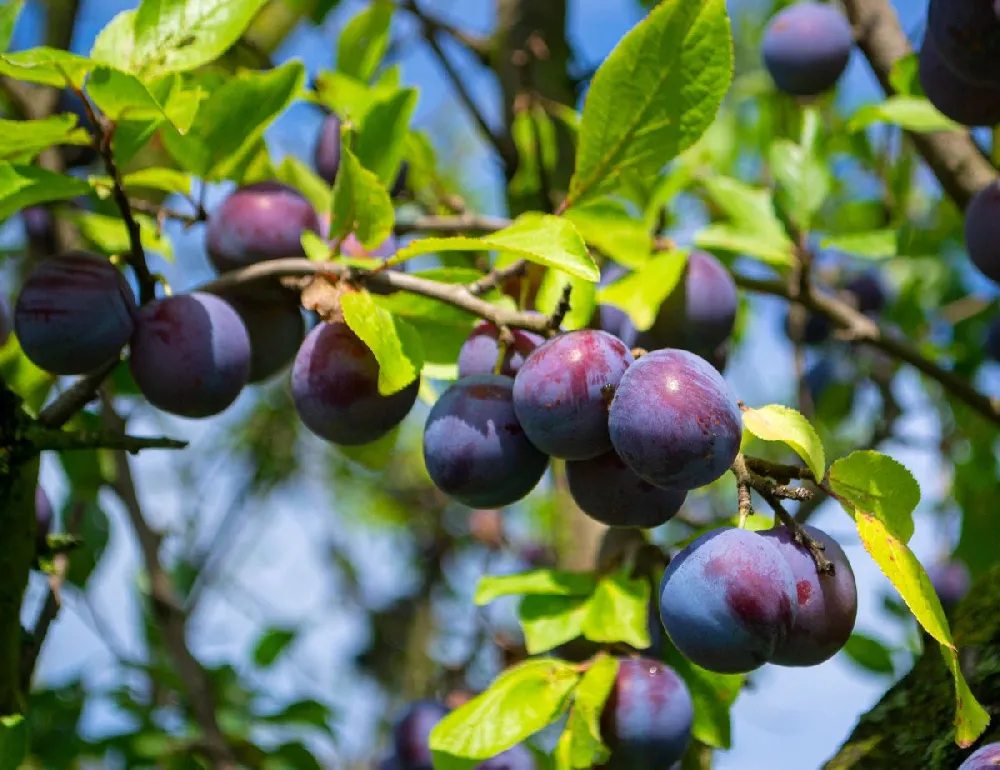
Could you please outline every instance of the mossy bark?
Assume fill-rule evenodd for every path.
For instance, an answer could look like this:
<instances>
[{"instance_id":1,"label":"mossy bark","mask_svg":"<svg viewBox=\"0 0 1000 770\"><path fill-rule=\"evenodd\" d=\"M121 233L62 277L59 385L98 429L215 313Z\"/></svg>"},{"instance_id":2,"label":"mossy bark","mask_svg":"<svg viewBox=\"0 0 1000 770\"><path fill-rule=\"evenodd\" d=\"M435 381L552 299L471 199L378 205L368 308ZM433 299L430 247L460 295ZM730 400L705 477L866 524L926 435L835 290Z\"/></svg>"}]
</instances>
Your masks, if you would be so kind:
<instances>
[{"instance_id":1,"label":"mossy bark","mask_svg":"<svg viewBox=\"0 0 1000 770\"><path fill-rule=\"evenodd\" d=\"M954 742L955 697L953 681L936 642L927 638L924 650L911 671L889 690L879 703L862 717L849 738L825 766L825 770L873 770L883 768L919 768L923 770L954 770L973 749L959 749ZM968 596L956 609L952 624L962 668L973 692L994 720L978 744L1000 740L1000 643L1000 565L977 580Z\"/></svg>"}]
</instances>

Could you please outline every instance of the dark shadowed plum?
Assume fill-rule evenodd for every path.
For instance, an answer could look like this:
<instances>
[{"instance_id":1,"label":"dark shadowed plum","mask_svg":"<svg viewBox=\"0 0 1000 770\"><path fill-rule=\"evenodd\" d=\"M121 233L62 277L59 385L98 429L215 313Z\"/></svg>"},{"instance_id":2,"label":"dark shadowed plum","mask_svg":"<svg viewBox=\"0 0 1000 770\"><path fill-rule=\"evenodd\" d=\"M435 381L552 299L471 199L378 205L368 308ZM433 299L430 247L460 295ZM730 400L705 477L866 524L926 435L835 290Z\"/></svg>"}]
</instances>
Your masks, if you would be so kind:
<instances>
[{"instance_id":1,"label":"dark shadowed plum","mask_svg":"<svg viewBox=\"0 0 1000 770\"><path fill-rule=\"evenodd\" d=\"M400 165L398 173L392 187L389 192L390 196L394 198L401 196L406 191L407 187L409 165L406 161L402 161Z\"/></svg>"},{"instance_id":2,"label":"dark shadowed plum","mask_svg":"<svg viewBox=\"0 0 1000 770\"><path fill-rule=\"evenodd\" d=\"M0 348L4 345L9 337L12 329L12 322L10 309L6 298L0 296Z\"/></svg>"},{"instance_id":3,"label":"dark shadowed plum","mask_svg":"<svg viewBox=\"0 0 1000 770\"><path fill-rule=\"evenodd\" d=\"M535 770L536 763L532 752L522 744L519 744L478 765L476 770Z\"/></svg>"},{"instance_id":4,"label":"dark shadowed plum","mask_svg":"<svg viewBox=\"0 0 1000 770\"><path fill-rule=\"evenodd\" d=\"M706 485L718 478L729 468L739 449L742 429L740 410L724 379L707 361L688 351L667 349L652 352L638 359L623 376L612 401L609 422L611 438L616 451L629 467L644 479L658 486L686 490Z\"/></svg>"},{"instance_id":5,"label":"dark shadowed plum","mask_svg":"<svg viewBox=\"0 0 1000 770\"><path fill-rule=\"evenodd\" d=\"M959 766L958 770L994 770L1000 766L1000 741L983 746L972 754Z\"/></svg>"},{"instance_id":6,"label":"dark shadowed plum","mask_svg":"<svg viewBox=\"0 0 1000 770\"><path fill-rule=\"evenodd\" d=\"M790 567L772 540L746 530L726 528L704 534L691 543L670 562L660 585L660 616L667 634L681 653L697 665L721 673L749 672L769 661L786 640L794 626L798 604L794 576Z\"/></svg>"},{"instance_id":7,"label":"dark shadowed plum","mask_svg":"<svg viewBox=\"0 0 1000 770\"><path fill-rule=\"evenodd\" d=\"M389 395L381 395L378 390L379 366L375 356L359 337L343 322L319 323L308 335L295 358L292 373L292 394L299 417L312 432L330 442L342 445L360 445L369 443L385 435L405 418L415 402L419 388L419 377L401 390Z\"/></svg>"},{"instance_id":8,"label":"dark shadowed plum","mask_svg":"<svg viewBox=\"0 0 1000 770\"><path fill-rule=\"evenodd\" d=\"M1000 284L1000 182L994 181L982 189L973 197L966 210L964 228L966 247L971 261L982 274L996 283Z\"/></svg>"},{"instance_id":9,"label":"dark shadowed plum","mask_svg":"<svg viewBox=\"0 0 1000 770\"><path fill-rule=\"evenodd\" d=\"M847 20L834 6L813 2L799 2L784 9L773 17L765 30L762 42L762 51L764 64L779 90L794 96L815 96L833 87L846 68L853 44L853 33Z\"/></svg>"},{"instance_id":10,"label":"dark shadowed plum","mask_svg":"<svg viewBox=\"0 0 1000 770\"><path fill-rule=\"evenodd\" d=\"M785 333L792 342L801 342L808 345L818 345L824 342L829 338L833 328L831 321L825 316L809 313L806 317L801 336L793 327L790 314L785 315Z\"/></svg>"},{"instance_id":11,"label":"dark shadowed plum","mask_svg":"<svg viewBox=\"0 0 1000 770\"><path fill-rule=\"evenodd\" d=\"M214 295L196 292L161 299L141 307L137 317L136 330L131 343L130 367L138 388L152 405L164 411L190 418L201 418L221 413L235 401L248 379L251 356L250 340L245 325L231 305Z\"/></svg>"},{"instance_id":12,"label":"dark shadowed plum","mask_svg":"<svg viewBox=\"0 0 1000 770\"><path fill-rule=\"evenodd\" d=\"M968 592L971 584L971 577L968 569L964 563L957 561L949 560L932 565L927 568L927 574L944 609L948 612L961 601Z\"/></svg>"},{"instance_id":13,"label":"dark shadowed plum","mask_svg":"<svg viewBox=\"0 0 1000 770\"><path fill-rule=\"evenodd\" d=\"M836 378L836 368L832 360L828 357L824 357L815 362L805 371L803 379L807 391L812 402L816 404L822 399L823 395Z\"/></svg>"},{"instance_id":14,"label":"dark shadowed plum","mask_svg":"<svg viewBox=\"0 0 1000 770\"><path fill-rule=\"evenodd\" d=\"M52 212L47 206L41 205L27 207L21 211L21 215L25 233L30 249L34 254L48 256L54 254L57 250L56 231L54 218Z\"/></svg>"},{"instance_id":15,"label":"dark shadowed plum","mask_svg":"<svg viewBox=\"0 0 1000 770\"><path fill-rule=\"evenodd\" d=\"M996 318L990 323L987 329L987 333L985 343L985 350L987 355L994 360L1000 361L1000 318Z\"/></svg>"},{"instance_id":16,"label":"dark shadowed plum","mask_svg":"<svg viewBox=\"0 0 1000 770\"><path fill-rule=\"evenodd\" d=\"M453 498L471 507L496 508L511 504L528 494L537 484L547 468L548 458L530 442L516 416L512 401L514 382L509 376L487 374L472 376L458 381L443 394L430 411L426 425L423 442L424 459L429 476L438 488Z\"/></svg>"},{"instance_id":17,"label":"dark shadowed plum","mask_svg":"<svg viewBox=\"0 0 1000 770\"><path fill-rule=\"evenodd\" d=\"M217 270L222 272L239 268L265 260L305 255L300 239L304 231L320 232L320 223L316 212L306 198L289 185L266 180L237 189L212 213L207 228L207 248L210 259Z\"/></svg>"},{"instance_id":18,"label":"dark shadowed plum","mask_svg":"<svg viewBox=\"0 0 1000 770\"><path fill-rule=\"evenodd\" d=\"M297 300L291 299L270 301L251 295L226 292L222 296L238 313L246 328L251 344L249 383L257 383L286 368L293 360L305 336L305 322Z\"/></svg>"},{"instance_id":19,"label":"dark shadowed plum","mask_svg":"<svg viewBox=\"0 0 1000 770\"><path fill-rule=\"evenodd\" d=\"M686 492L657 487L636 475L615 452L611 451L592 459L566 462L566 477L570 493L579 507L592 518L610 526L653 528L662 525L679 511L686 497Z\"/></svg>"},{"instance_id":20,"label":"dark shadowed plum","mask_svg":"<svg viewBox=\"0 0 1000 770\"><path fill-rule=\"evenodd\" d=\"M794 625L786 640L779 646L771 660L775 664L789 666L807 666L818 665L831 657L843 647L853 631L857 612L857 592L854 573L844 551L836 541L823 531L807 525L803 527L807 534L824 546L824 554L835 566L835 575L818 574L814 560L806 548L795 543L791 532L785 527L777 527L759 534L774 542L792 570L796 585L797 609Z\"/></svg>"},{"instance_id":21,"label":"dark shadowed plum","mask_svg":"<svg viewBox=\"0 0 1000 770\"><path fill-rule=\"evenodd\" d=\"M714 257L704 252L694 251L689 255L684 274L675 288L662 304L651 329L639 335L635 344L646 349L677 348L691 351L709 359L713 352L728 339L734 329L738 300L737 288L729 271Z\"/></svg>"},{"instance_id":22,"label":"dark shadowed plum","mask_svg":"<svg viewBox=\"0 0 1000 770\"><path fill-rule=\"evenodd\" d=\"M919 77L922 88L929 101L944 115L961 124L968 126L992 126L1000 121L1000 85L972 82L957 71L944 59L935 41L927 36L919 53Z\"/></svg>"},{"instance_id":23,"label":"dark shadowed plum","mask_svg":"<svg viewBox=\"0 0 1000 770\"><path fill-rule=\"evenodd\" d=\"M394 725L392 733L395 759L400 770L433 770L432 756L429 744L430 734L433 729L449 711L446 706L435 701L423 700L412 703Z\"/></svg>"},{"instance_id":24,"label":"dark shadowed plum","mask_svg":"<svg viewBox=\"0 0 1000 770\"><path fill-rule=\"evenodd\" d=\"M27 279L17 300L14 313L14 328L25 355L42 369L58 374L82 374L97 368L116 358L132 334L134 327L135 297L123 276L107 259L83 252L72 252L42 261Z\"/></svg>"},{"instance_id":25,"label":"dark shadowed plum","mask_svg":"<svg viewBox=\"0 0 1000 770\"><path fill-rule=\"evenodd\" d=\"M377 770L404 770L403 767L395 756L390 755L380 760L377 765Z\"/></svg>"},{"instance_id":26,"label":"dark shadowed plum","mask_svg":"<svg viewBox=\"0 0 1000 770\"><path fill-rule=\"evenodd\" d=\"M36 487L35 504L35 511L37 528L36 533L36 550L40 553L48 551L47 539L52 530L54 518L54 511L50 499L41 486Z\"/></svg>"},{"instance_id":27,"label":"dark shadowed plum","mask_svg":"<svg viewBox=\"0 0 1000 770\"><path fill-rule=\"evenodd\" d=\"M989 0L931 0L928 7L925 43L932 41L944 61L967 81L984 85L1000 85L1000 62L995 52L1000 48L1000 23L993 3Z\"/></svg>"},{"instance_id":28,"label":"dark shadowed plum","mask_svg":"<svg viewBox=\"0 0 1000 770\"><path fill-rule=\"evenodd\" d=\"M858 310L863 313L868 314L880 313L886 302L886 294L881 282L875 274L866 273L853 277L845 286L845 291L852 295Z\"/></svg>"},{"instance_id":29,"label":"dark shadowed plum","mask_svg":"<svg viewBox=\"0 0 1000 770\"><path fill-rule=\"evenodd\" d=\"M618 307L611 305L599 305L598 310L598 325L600 329L621 339L630 349L637 345L638 332L628 315Z\"/></svg>"},{"instance_id":30,"label":"dark shadowed plum","mask_svg":"<svg viewBox=\"0 0 1000 770\"><path fill-rule=\"evenodd\" d=\"M342 122L336 114L330 114L323 121L315 149L314 162L317 174L328 183L332 185L335 181L339 168L341 156L341 130Z\"/></svg>"},{"instance_id":31,"label":"dark shadowed plum","mask_svg":"<svg viewBox=\"0 0 1000 770\"><path fill-rule=\"evenodd\" d=\"M514 410L530 441L545 453L557 457L576 460L594 457L612 449L608 428L608 399L633 360L631 352L621 340L605 332L597 330L579 330L556 337L535 350L522 365L514 380Z\"/></svg>"},{"instance_id":32,"label":"dark shadowed plum","mask_svg":"<svg viewBox=\"0 0 1000 770\"><path fill-rule=\"evenodd\" d=\"M343 256L358 258L369 257L388 258L394 256L397 249L397 243L394 235L389 235L381 244L370 250L365 248L353 233L349 233L344 239L340 246L340 251Z\"/></svg>"},{"instance_id":33,"label":"dark shadowed plum","mask_svg":"<svg viewBox=\"0 0 1000 770\"><path fill-rule=\"evenodd\" d=\"M477 374L493 374L500 357L500 352L498 339L499 333L498 327L488 321L481 321L475 327L461 347L458 359L458 376L462 378ZM546 340L540 336L520 329L512 329L513 343L507 346L500 369L498 373L513 377L521 367L527 357Z\"/></svg>"},{"instance_id":34,"label":"dark shadowed plum","mask_svg":"<svg viewBox=\"0 0 1000 770\"><path fill-rule=\"evenodd\" d=\"M606 767L610 770L650 770L667 766L681 758L690 740L693 718L693 706L690 694L683 680L669 667L660 662L644 658L634 659L620 659L616 681L602 713L601 724L602 733L612 753Z\"/></svg>"}]
</instances>

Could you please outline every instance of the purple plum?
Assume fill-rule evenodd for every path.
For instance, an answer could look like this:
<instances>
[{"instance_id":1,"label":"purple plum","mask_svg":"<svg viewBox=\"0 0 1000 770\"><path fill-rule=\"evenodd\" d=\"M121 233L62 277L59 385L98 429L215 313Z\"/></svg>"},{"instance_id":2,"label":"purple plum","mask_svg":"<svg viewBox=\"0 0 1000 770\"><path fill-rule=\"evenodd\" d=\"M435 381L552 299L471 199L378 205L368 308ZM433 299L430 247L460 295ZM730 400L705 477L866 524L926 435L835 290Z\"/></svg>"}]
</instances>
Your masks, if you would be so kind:
<instances>
[{"instance_id":1,"label":"purple plum","mask_svg":"<svg viewBox=\"0 0 1000 770\"><path fill-rule=\"evenodd\" d=\"M432 754L429 745L431 731L449 712L447 707L435 701L421 700L411 704L395 724L392 731L394 752L397 764L401 770L433 770Z\"/></svg>"},{"instance_id":2,"label":"purple plum","mask_svg":"<svg viewBox=\"0 0 1000 770\"><path fill-rule=\"evenodd\" d=\"M1000 284L1000 182L994 181L982 189L973 197L966 210L965 216L964 231L967 250L971 261L980 272L995 283Z\"/></svg>"},{"instance_id":3,"label":"purple plum","mask_svg":"<svg viewBox=\"0 0 1000 770\"><path fill-rule=\"evenodd\" d=\"M935 41L927 36L919 53L919 77L922 88L928 100L944 115L960 124L972 127L979 126L991 126L1000 122L1000 85L995 84L971 82L951 66L943 57Z\"/></svg>"},{"instance_id":4,"label":"purple plum","mask_svg":"<svg viewBox=\"0 0 1000 770\"><path fill-rule=\"evenodd\" d=\"M847 20L834 6L813 2L799 2L781 10L773 17L765 30L761 45L764 64L778 88L791 96L815 96L832 88L846 69L853 45L853 33Z\"/></svg>"},{"instance_id":5,"label":"purple plum","mask_svg":"<svg viewBox=\"0 0 1000 770\"><path fill-rule=\"evenodd\" d=\"M499 330L497 326L487 321L479 321L463 344L458 357L458 377L462 378L477 374L493 374L500 357L499 338ZM516 374L530 354L546 341L541 336L519 329L512 329L513 342L507 347L498 373L512 377Z\"/></svg>"},{"instance_id":6,"label":"purple plum","mask_svg":"<svg viewBox=\"0 0 1000 770\"><path fill-rule=\"evenodd\" d=\"M986 745L980 748L972 754L959 766L958 770L993 770L1000 767L1000 742L995 742Z\"/></svg>"},{"instance_id":7,"label":"purple plum","mask_svg":"<svg viewBox=\"0 0 1000 770\"><path fill-rule=\"evenodd\" d=\"M953 609L967 594L971 585L971 576L969 570L963 562L952 560L947 560L930 566L926 571L942 605L947 612Z\"/></svg>"},{"instance_id":8,"label":"purple plum","mask_svg":"<svg viewBox=\"0 0 1000 770\"><path fill-rule=\"evenodd\" d=\"M325 119L321 127L315 151L314 160L315 167L319 176L330 185L334 184L339 168L341 156L341 131L342 123L338 116L331 113Z\"/></svg>"},{"instance_id":9,"label":"purple plum","mask_svg":"<svg viewBox=\"0 0 1000 770\"><path fill-rule=\"evenodd\" d=\"M227 292L221 295L238 313L246 328L251 343L251 360L248 383L257 383L267 379L288 366L294 359L305 336L305 322L297 299L286 298L269 301L252 294Z\"/></svg>"}]
</instances>

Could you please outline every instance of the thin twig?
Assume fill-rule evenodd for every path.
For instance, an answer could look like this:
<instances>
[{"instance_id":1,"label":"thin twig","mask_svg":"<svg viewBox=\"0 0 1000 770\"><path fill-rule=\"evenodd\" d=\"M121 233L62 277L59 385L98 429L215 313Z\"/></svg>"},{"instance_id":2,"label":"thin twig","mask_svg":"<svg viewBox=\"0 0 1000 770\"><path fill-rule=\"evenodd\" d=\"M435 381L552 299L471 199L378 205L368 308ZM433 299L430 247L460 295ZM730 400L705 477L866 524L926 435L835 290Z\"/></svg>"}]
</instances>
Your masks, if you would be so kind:
<instances>
[{"instance_id":1,"label":"thin twig","mask_svg":"<svg viewBox=\"0 0 1000 770\"><path fill-rule=\"evenodd\" d=\"M502 269L494 269L478 280L468 285L468 291L475 296L480 296L502 285L507 281L513 278L523 276L527 268L527 260L521 259Z\"/></svg>"},{"instance_id":2,"label":"thin twig","mask_svg":"<svg viewBox=\"0 0 1000 770\"><path fill-rule=\"evenodd\" d=\"M27 431L26 437L37 451L68 451L102 449L118 449L133 454L145 449L183 449L188 446L188 442L167 437L141 437L126 435L121 435L103 431L81 431L67 432L35 427Z\"/></svg>"},{"instance_id":3,"label":"thin twig","mask_svg":"<svg viewBox=\"0 0 1000 770\"><path fill-rule=\"evenodd\" d=\"M444 32L468 50L482 65L489 66L492 47L488 38L476 36L456 27L448 22L427 13L411 0L407 0L401 6L411 13L426 27L431 30Z\"/></svg>"},{"instance_id":4,"label":"thin twig","mask_svg":"<svg viewBox=\"0 0 1000 770\"><path fill-rule=\"evenodd\" d=\"M50 404L41 411L36 422L41 427L53 429L61 427L67 422L90 401L94 398L100 385L118 363L117 359L79 379Z\"/></svg>"},{"instance_id":5,"label":"thin twig","mask_svg":"<svg viewBox=\"0 0 1000 770\"><path fill-rule=\"evenodd\" d=\"M820 543L812 538L808 534L783 507L780 499L773 495L761 494L775 512L777 517L785 527L790 530L797 544L808 549L816 566L817 572L821 574L835 575L835 565L824 555L825 547Z\"/></svg>"},{"instance_id":6,"label":"thin twig","mask_svg":"<svg viewBox=\"0 0 1000 770\"><path fill-rule=\"evenodd\" d=\"M558 331L561 325L571 308L571 304L572 284L568 283L564 286L560 299L547 324L549 333Z\"/></svg>"}]
</instances>

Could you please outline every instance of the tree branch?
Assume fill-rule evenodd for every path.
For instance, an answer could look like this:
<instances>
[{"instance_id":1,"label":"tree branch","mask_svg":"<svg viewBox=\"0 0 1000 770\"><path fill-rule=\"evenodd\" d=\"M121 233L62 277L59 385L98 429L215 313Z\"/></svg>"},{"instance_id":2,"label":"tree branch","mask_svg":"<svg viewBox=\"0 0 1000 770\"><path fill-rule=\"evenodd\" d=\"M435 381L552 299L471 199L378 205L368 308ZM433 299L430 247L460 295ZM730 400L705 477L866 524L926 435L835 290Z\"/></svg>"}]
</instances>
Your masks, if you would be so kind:
<instances>
[{"instance_id":1,"label":"tree branch","mask_svg":"<svg viewBox=\"0 0 1000 770\"><path fill-rule=\"evenodd\" d=\"M119 362L117 359L97 370L81 377L57 398L40 412L36 422L41 427L53 429L59 428L67 422L95 396L101 384Z\"/></svg>"},{"instance_id":2,"label":"tree branch","mask_svg":"<svg viewBox=\"0 0 1000 770\"><path fill-rule=\"evenodd\" d=\"M489 38L474 35L456 27L448 22L428 14L412 0L403 3L403 7L416 17L423 26L433 32L443 32L467 49L481 64L489 67L492 48Z\"/></svg>"},{"instance_id":3,"label":"tree branch","mask_svg":"<svg viewBox=\"0 0 1000 770\"><path fill-rule=\"evenodd\" d=\"M142 437L99 431L83 431L67 432L32 426L25 436L32 444L37 451L68 451L102 449L115 449L135 454L144 449L185 449L189 442L165 437Z\"/></svg>"},{"instance_id":4,"label":"tree branch","mask_svg":"<svg viewBox=\"0 0 1000 770\"><path fill-rule=\"evenodd\" d=\"M956 130L925 134L915 133L907 134L936 176L944 189L960 208L964 209L973 196L997 177L996 171L974 142L969 132ZM865 55L886 94L891 96L894 92L889 77L894 64L912 52L908 40L900 25L898 17L888 0L844 0L845 11L852 24L858 45Z\"/></svg>"}]
</instances>

